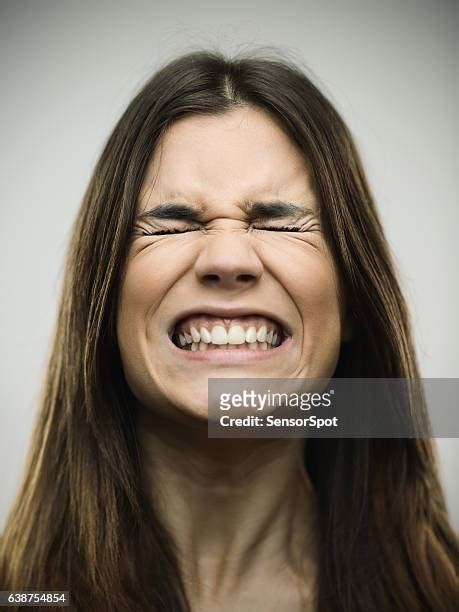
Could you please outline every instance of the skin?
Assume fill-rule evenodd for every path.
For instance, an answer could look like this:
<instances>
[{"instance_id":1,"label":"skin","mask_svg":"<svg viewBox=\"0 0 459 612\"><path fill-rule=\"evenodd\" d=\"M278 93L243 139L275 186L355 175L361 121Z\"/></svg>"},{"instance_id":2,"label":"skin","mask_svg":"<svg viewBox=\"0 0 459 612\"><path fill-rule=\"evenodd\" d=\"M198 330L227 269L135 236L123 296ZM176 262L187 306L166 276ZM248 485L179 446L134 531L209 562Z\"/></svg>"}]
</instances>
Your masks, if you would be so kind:
<instances>
[{"instance_id":1,"label":"skin","mask_svg":"<svg viewBox=\"0 0 459 612\"><path fill-rule=\"evenodd\" d=\"M188 594L194 610L314 610L308 600L313 591L317 555L316 528L317 510L313 490L301 464L302 439L208 439L207 434L207 381L209 377L311 378L332 376L338 359L341 340L349 334L338 275L320 226L318 205L304 158L294 144L265 111L246 106L219 116L190 116L173 123L149 163L139 200L139 214L168 201L202 207L202 225L193 232L162 236L143 236L142 230L196 227L188 221L157 220L136 225L125 267L119 302L117 333L126 379L138 402L137 428L148 494L175 539ZM288 323L293 335L288 353L258 362L225 364L189 360L172 351L167 334L173 319L185 308L200 304L267 307ZM249 224L244 206L253 201L288 201L312 209L312 215L301 218L271 219ZM300 226L301 232L271 231L262 227L292 225Z\"/></svg>"}]
</instances>

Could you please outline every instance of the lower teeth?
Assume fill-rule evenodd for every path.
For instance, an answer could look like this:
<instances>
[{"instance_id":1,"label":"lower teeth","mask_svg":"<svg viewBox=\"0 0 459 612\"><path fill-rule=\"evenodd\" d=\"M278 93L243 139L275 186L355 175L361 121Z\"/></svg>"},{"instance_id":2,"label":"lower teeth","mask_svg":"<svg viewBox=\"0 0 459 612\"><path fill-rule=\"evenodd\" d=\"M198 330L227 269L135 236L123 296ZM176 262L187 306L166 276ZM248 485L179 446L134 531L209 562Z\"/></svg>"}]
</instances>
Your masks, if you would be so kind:
<instances>
[{"instance_id":1,"label":"lower teeth","mask_svg":"<svg viewBox=\"0 0 459 612\"><path fill-rule=\"evenodd\" d=\"M264 342L263 343L259 342L251 343L252 344L245 343L237 345L230 344L220 345L216 345L211 343L207 344L202 342L200 343L196 343L188 344L182 347L182 346L177 345L180 349L185 350L198 351L221 350L269 350L277 347L281 343L278 343L274 346L268 343Z\"/></svg>"}]
</instances>

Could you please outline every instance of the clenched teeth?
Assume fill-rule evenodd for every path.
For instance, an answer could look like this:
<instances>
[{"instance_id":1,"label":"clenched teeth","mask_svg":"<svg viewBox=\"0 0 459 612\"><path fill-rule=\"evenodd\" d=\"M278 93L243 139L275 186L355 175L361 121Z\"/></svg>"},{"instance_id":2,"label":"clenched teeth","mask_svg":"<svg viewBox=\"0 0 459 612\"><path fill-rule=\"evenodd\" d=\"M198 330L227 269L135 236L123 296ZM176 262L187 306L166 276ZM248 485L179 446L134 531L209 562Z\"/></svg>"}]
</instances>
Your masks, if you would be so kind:
<instances>
[{"instance_id":1,"label":"clenched teeth","mask_svg":"<svg viewBox=\"0 0 459 612\"><path fill-rule=\"evenodd\" d=\"M172 338L175 344L184 350L201 351L220 349L232 350L237 349L266 350L279 346L285 337L282 329L274 322L263 319L267 322L258 321L258 325L249 323L244 325L235 322L226 327L221 323L202 325L196 324L187 326L187 331L183 325L176 329Z\"/></svg>"},{"instance_id":2,"label":"clenched teeth","mask_svg":"<svg viewBox=\"0 0 459 612\"><path fill-rule=\"evenodd\" d=\"M206 343L202 341L198 343L193 343L184 347L185 350L198 351L203 351L219 349L228 350L239 350L243 349L260 350L268 350L268 348L274 348L276 345L270 345L266 342L243 343L238 345L228 343L224 345L215 345L211 343Z\"/></svg>"}]
</instances>

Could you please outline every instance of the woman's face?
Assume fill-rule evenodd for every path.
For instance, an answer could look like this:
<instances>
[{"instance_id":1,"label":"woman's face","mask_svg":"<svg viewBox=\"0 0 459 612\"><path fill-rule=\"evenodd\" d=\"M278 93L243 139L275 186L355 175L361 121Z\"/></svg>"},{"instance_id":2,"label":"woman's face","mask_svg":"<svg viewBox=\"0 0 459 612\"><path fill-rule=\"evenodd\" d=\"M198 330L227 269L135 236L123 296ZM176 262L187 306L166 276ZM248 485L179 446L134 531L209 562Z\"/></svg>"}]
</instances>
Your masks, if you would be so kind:
<instances>
[{"instance_id":1,"label":"woman's face","mask_svg":"<svg viewBox=\"0 0 459 612\"><path fill-rule=\"evenodd\" d=\"M319 224L318 207L305 161L294 144L265 111L248 106L220 116L189 116L174 123L156 150L148 168L139 199L138 218L124 272L118 310L117 333L125 375L132 392L143 405L176 417L207 417L207 378L323 378L332 377L339 354L344 314L335 267Z\"/></svg>"}]
</instances>

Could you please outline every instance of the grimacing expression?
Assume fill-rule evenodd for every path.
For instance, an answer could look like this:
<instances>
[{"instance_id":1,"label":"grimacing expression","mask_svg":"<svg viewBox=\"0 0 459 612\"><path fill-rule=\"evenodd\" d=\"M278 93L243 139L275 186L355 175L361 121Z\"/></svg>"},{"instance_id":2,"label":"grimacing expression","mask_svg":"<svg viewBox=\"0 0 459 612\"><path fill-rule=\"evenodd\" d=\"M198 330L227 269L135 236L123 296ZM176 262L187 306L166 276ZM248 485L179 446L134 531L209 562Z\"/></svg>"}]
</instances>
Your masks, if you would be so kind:
<instances>
[{"instance_id":1,"label":"grimacing expression","mask_svg":"<svg viewBox=\"0 0 459 612\"><path fill-rule=\"evenodd\" d=\"M208 377L288 378L331 377L336 367L344 328L344 311L336 269L319 223L318 207L305 160L296 146L265 110L248 106L217 116L189 116L175 121L157 147L146 171L139 199L138 216L124 270L117 315L117 334L125 377L132 391L143 406L183 419L206 418Z\"/></svg>"}]
</instances>

